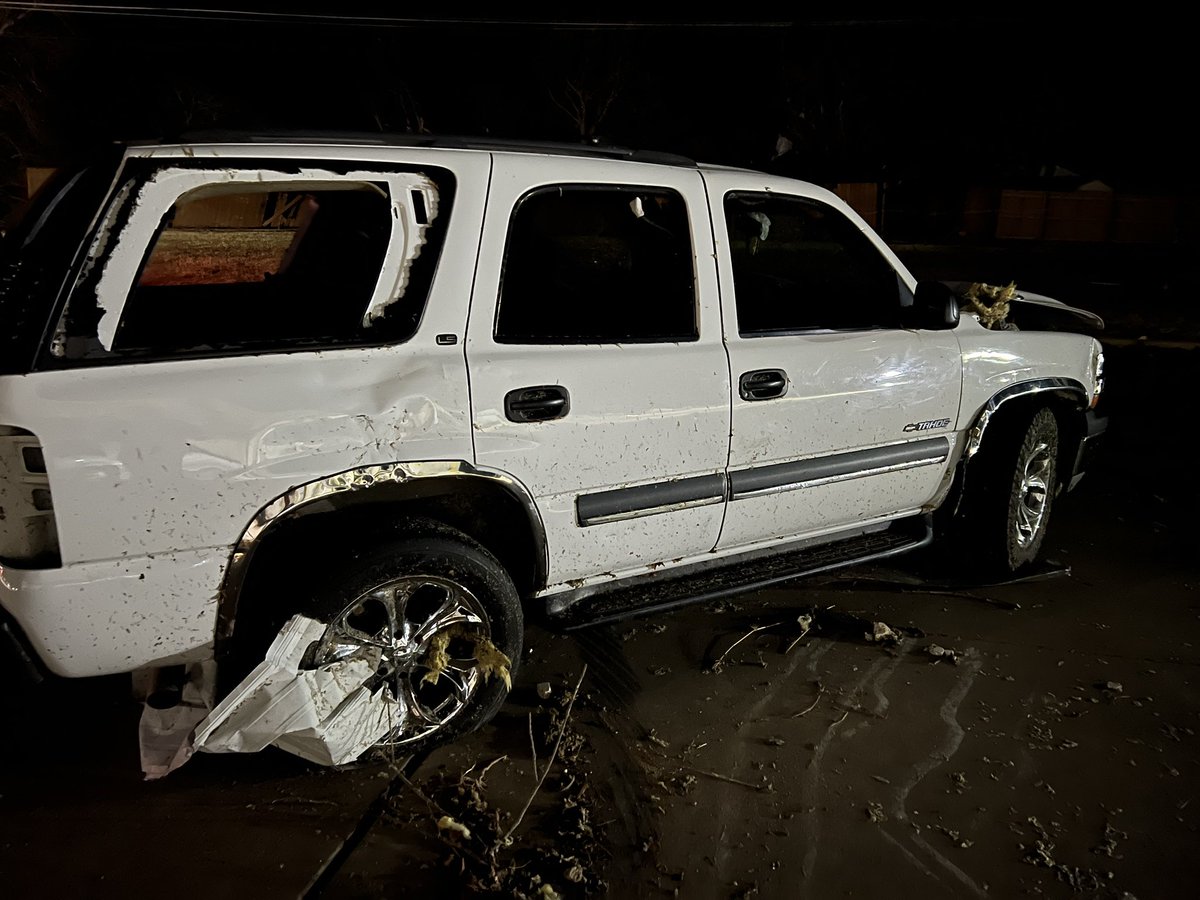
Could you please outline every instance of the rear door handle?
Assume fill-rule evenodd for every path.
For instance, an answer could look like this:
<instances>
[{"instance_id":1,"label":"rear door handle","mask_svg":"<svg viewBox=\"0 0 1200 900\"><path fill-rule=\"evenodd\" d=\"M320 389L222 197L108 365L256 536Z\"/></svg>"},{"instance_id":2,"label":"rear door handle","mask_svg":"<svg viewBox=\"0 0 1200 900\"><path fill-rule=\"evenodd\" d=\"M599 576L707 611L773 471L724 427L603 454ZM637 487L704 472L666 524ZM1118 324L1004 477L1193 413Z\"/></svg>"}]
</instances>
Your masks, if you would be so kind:
<instances>
[{"instance_id":1,"label":"rear door handle","mask_svg":"<svg viewBox=\"0 0 1200 900\"><path fill-rule=\"evenodd\" d=\"M782 397L787 391L788 379L785 371L780 369L752 370L741 375L739 381L739 392L742 399L749 401L767 400Z\"/></svg>"},{"instance_id":2,"label":"rear door handle","mask_svg":"<svg viewBox=\"0 0 1200 900\"><path fill-rule=\"evenodd\" d=\"M523 423L547 421L564 417L568 414L570 407L569 393L564 387L556 385L542 385L515 389L507 393L504 401L505 415L510 421Z\"/></svg>"}]
</instances>

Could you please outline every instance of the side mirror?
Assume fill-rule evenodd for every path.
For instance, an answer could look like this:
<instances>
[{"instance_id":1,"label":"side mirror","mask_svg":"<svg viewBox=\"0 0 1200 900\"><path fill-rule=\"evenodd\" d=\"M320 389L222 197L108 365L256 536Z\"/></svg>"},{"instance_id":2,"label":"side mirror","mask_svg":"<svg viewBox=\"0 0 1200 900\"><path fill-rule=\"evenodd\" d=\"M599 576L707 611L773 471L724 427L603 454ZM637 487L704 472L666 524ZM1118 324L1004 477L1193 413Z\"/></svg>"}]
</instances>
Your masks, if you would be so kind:
<instances>
[{"instance_id":1,"label":"side mirror","mask_svg":"<svg viewBox=\"0 0 1200 900\"><path fill-rule=\"evenodd\" d=\"M959 321L959 302L953 291L944 283L937 281L923 281L918 283L911 304L902 307L902 319L904 327L925 330L945 330L955 328Z\"/></svg>"}]
</instances>

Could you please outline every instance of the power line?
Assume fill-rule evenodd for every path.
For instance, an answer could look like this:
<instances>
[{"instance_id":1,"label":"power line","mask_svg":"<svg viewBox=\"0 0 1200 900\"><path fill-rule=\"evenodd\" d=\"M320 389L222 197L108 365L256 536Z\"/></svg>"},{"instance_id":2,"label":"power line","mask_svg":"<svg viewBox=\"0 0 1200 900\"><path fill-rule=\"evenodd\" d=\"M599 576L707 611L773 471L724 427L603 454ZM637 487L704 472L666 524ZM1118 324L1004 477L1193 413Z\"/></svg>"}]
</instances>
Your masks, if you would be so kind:
<instances>
[{"instance_id":1,"label":"power line","mask_svg":"<svg viewBox=\"0 0 1200 900\"><path fill-rule=\"evenodd\" d=\"M61 14L262 23L291 24L335 24L380 27L407 28L435 26L499 26L566 30L627 29L772 29L790 27L797 23L789 21L701 21L689 22L594 20L514 19L459 17L404 17L302 12L280 12L267 10L190 7L148 7L133 5L25 2L0 2L0 8L24 12L48 12Z\"/></svg>"}]
</instances>

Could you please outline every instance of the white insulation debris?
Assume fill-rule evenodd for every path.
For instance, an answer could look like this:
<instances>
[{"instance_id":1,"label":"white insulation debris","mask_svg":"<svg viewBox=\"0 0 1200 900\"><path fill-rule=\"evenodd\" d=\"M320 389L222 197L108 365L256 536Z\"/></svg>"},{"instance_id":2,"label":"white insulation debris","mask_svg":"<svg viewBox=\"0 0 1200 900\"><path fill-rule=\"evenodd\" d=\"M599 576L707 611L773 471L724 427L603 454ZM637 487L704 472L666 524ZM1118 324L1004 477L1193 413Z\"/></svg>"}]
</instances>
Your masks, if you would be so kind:
<instances>
[{"instance_id":1,"label":"white insulation debris","mask_svg":"<svg viewBox=\"0 0 1200 900\"><path fill-rule=\"evenodd\" d=\"M388 734L398 717L398 706L388 686L372 691L367 685L379 664L378 650L365 651L312 669L300 668L307 649L324 635L326 624L303 616L295 616L284 625L261 663L202 721L195 735L195 748L207 752L256 752L271 744L318 764L339 765L353 761Z\"/></svg>"},{"instance_id":2,"label":"white insulation debris","mask_svg":"<svg viewBox=\"0 0 1200 900\"><path fill-rule=\"evenodd\" d=\"M147 781L162 778L188 761L195 752L191 737L196 725L207 716L212 707L216 665L210 660L189 665L179 704L168 708L157 708L146 702L139 723L139 740L141 767Z\"/></svg>"}]
</instances>

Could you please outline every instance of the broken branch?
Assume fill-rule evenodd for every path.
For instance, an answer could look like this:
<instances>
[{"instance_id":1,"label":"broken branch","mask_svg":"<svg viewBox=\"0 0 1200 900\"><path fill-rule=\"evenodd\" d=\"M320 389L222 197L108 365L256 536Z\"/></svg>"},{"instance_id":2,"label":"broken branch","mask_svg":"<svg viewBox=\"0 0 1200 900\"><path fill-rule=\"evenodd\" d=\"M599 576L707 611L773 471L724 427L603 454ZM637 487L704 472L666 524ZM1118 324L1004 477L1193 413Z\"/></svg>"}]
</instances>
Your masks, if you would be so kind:
<instances>
[{"instance_id":1,"label":"broken branch","mask_svg":"<svg viewBox=\"0 0 1200 900\"><path fill-rule=\"evenodd\" d=\"M817 697L809 707L799 713L793 714L792 718L801 717L805 715L817 706L825 690L824 685L820 685Z\"/></svg>"},{"instance_id":2,"label":"broken branch","mask_svg":"<svg viewBox=\"0 0 1200 900\"><path fill-rule=\"evenodd\" d=\"M756 791L763 792L771 792L772 788L768 783L757 784L738 779L718 773L710 771L697 769L689 767L684 767L686 771L720 781L749 788Z\"/></svg>"},{"instance_id":3,"label":"broken branch","mask_svg":"<svg viewBox=\"0 0 1200 900\"><path fill-rule=\"evenodd\" d=\"M479 776L475 779L480 785L484 785L484 780L489 770L498 763L507 759L507 755L503 755L495 759L481 770Z\"/></svg>"},{"instance_id":4,"label":"broken branch","mask_svg":"<svg viewBox=\"0 0 1200 900\"><path fill-rule=\"evenodd\" d=\"M724 651L712 665L708 671L715 672L719 672L725 658L742 642L756 633L765 630L782 625L782 621L769 624L752 627L749 631L737 640Z\"/></svg>"},{"instance_id":5,"label":"broken branch","mask_svg":"<svg viewBox=\"0 0 1200 900\"><path fill-rule=\"evenodd\" d=\"M557 757L565 731L568 726L574 703L577 698L588 667L585 663L564 714L552 752L532 793L512 825L500 840L499 844L506 847L510 842L512 835L519 826L539 792Z\"/></svg>"},{"instance_id":6,"label":"broken branch","mask_svg":"<svg viewBox=\"0 0 1200 900\"><path fill-rule=\"evenodd\" d=\"M528 717L528 723L532 762L532 771L535 782L539 781L536 745L533 731L532 712Z\"/></svg>"},{"instance_id":7,"label":"broken branch","mask_svg":"<svg viewBox=\"0 0 1200 900\"><path fill-rule=\"evenodd\" d=\"M811 630L811 628L806 628L802 633L789 644L785 651L785 655L791 651Z\"/></svg>"}]
</instances>

